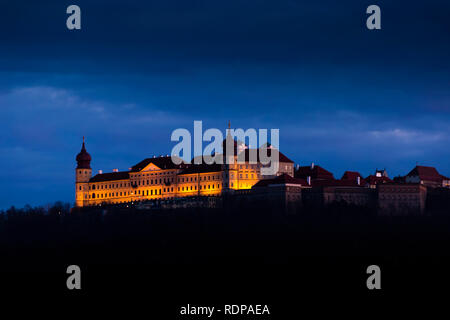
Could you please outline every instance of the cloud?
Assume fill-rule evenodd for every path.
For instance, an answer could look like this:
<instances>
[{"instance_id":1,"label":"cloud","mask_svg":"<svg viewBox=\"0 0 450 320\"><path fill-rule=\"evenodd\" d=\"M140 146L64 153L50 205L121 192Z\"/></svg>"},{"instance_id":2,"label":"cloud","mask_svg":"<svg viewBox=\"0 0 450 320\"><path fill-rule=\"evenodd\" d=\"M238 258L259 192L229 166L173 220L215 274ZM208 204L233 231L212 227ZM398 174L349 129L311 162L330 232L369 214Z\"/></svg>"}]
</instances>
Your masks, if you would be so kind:
<instances>
[{"instance_id":1,"label":"cloud","mask_svg":"<svg viewBox=\"0 0 450 320\"><path fill-rule=\"evenodd\" d=\"M15 88L0 95L0 113L3 119L1 124L19 137L23 136L27 138L34 134L34 140L39 138L40 134L56 133L55 139L64 132L76 134L79 130L91 132L96 129L100 129L100 132L113 132L119 127L127 127L130 133L147 129L151 126L161 126L169 120L175 123L180 119L180 115L163 111L159 108L143 107L131 102L120 104L82 97L71 91L54 87L36 86L32 87L23 87Z\"/></svg>"},{"instance_id":2,"label":"cloud","mask_svg":"<svg viewBox=\"0 0 450 320\"><path fill-rule=\"evenodd\" d=\"M42 192L32 193L36 190L46 189L50 192L46 201L53 197L67 201L72 201L73 170L75 165L75 156L79 151L82 135L88 136L88 149L92 153L94 167L126 169L138 159L151 155L159 150L167 153L169 137L174 125L179 124L185 120L181 115L136 104L132 101L118 104L84 97L73 91L50 86L30 86L14 88L0 94L0 126L1 152L0 165L3 169L1 174L0 191L5 195L0 202L0 208L14 204L25 204L21 195L24 190L31 191L25 200L33 204L42 204ZM50 191L59 185L58 190Z\"/></svg>"},{"instance_id":3,"label":"cloud","mask_svg":"<svg viewBox=\"0 0 450 320\"><path fill-rule=\"evenodd\" d=\"M359 113L352 111L341 110L333 112L315 112L303 113L301 118L295 119L295 126L291 123L286 125L280 132L282 143L281 147L284 152L303 164L313 162L320 163L334 172L342 172L347 169L361 170L363 174L369 174L377 167L388 167L392 174L402 174L412 164L418 162L436 166L444 172L450 171L450 163L446 160L450 155L450 151L447 147L450 143L450 127L445 117L438 118L427 115L417 118L408 118L389 114Z\"/></svg>"},{"instance_id":4,"label":"cloud","mask_svg":"<svg viewBox=\"0 0 450 320\"><path fill-rule=\"evenodd\" d=\"M387 140L391 143L395 142L405 144L413 144L434 143L439 142L444 140L445 136L443 133L437 132L425 132L416 130L412 130L396 128L395 129L391 129L379 131L368 131L369 135L376 141L387 141Z\"/></svg>"}]
</instances>

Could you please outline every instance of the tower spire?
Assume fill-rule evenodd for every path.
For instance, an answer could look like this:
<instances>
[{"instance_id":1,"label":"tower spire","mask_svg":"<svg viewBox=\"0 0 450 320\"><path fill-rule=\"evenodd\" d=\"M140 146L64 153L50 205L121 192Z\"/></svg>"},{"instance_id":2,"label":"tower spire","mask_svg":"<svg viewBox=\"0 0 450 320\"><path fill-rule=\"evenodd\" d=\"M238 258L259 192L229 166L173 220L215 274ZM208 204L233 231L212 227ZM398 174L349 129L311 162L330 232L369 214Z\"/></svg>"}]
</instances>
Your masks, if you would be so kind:
<instances>
[{"instance_id":1,"label":"tower spire","mask_svg":"<svg viewBox=\"0 0 450 320\"><path fill-rule=\"evenodd\" d=\"M85 146L85 138L83 135L83 141L81 150L79 154L77 155L76 160L78 165L77 168L89 168L90 170L90 166L91 156L87 152Z\"/></svg>"},{"instance_id":2,"label":"tower spire","mask_svg":"<svg viewBox=\"0 0 450 320\"><path fill-rule=\"evenodd\" d=\"M227 139L230 135L231 137L231 122L232 121L228 120L228 126L227 135Z\"/></svg>"}]
</instances>

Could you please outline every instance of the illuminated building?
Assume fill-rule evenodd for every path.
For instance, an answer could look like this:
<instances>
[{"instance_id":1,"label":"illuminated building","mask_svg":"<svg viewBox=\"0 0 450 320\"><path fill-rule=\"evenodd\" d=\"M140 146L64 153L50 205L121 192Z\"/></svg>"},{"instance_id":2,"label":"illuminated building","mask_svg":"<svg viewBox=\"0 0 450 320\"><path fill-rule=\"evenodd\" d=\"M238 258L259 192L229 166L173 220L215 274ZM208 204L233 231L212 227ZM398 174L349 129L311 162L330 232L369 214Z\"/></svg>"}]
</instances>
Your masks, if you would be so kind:
<instances>
[{"instance_id":1,"label":"illuminated building","mask_svg":"<svg viewBox=\"0 0 450 320\"><path fill-rule=\"evenodd\" d=\"M248 162L251 150L243 144L238 146L237 142L233 140L235 150L233 159L227 164L192 164L182 163L178 165L174 164L170 156L163 156L148 158L131 167L129 171L115 171L107 173L100 172L92 177L91 156L87 153L83 137L82 151L77 155L75 205L79 207L106 204L116 204L159 199L164 200L176 198L199 196L219 196L227 192L231 193L237 190L249 189L262 179L267 179L284 174L294 175L294 163L279 151L279 167L277 173L271 176L262 176L260 170L263 166L257 158L257 163ZM245 161L237 164L238 152L245 152ZM227 139L232 138L228 136L223 143L225 153Z\"/></svg>"}]
</instances>

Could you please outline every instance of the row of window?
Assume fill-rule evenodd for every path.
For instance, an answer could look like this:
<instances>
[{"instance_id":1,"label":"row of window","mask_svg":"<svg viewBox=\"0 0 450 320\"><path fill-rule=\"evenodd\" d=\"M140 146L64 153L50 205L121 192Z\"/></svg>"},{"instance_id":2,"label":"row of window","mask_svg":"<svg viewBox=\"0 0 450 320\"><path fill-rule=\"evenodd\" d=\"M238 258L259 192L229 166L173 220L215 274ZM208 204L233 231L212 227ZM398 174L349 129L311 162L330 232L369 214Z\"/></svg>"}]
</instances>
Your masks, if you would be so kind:
<instances>
[{"instance_id":1,"label":"row of window","mask_svg":"<svg viewBox=\"0 0 450 320\"><path fill-rule=\"evenodd\" d=\"M398 199L399 200L418 200L419 198L418 196L414 195L380 195L379 198L381 199L385 199L390 200L388 199L394 200Z\"/></svg>"},{"instance_id":2,"label":"row of window","mask_svg":"<svg viewBox=\"0 0 450 320\"><path fill-rule=\"evenodd\" d=\"M245 174L245 176L242 174L240 174L239 177L240 179L244 179L244 176L246 180L247 179L249 178L249 174ZM250 179L254 179L254 174L252 174L254 173L250 174Z\"/></svg>"},{"instance_id":3,"label":"row of window","mask_svg":"<svg viewBox=\"0 0 450 320\"><path fill-rule=\"evenodd\" d=\"M200 185L199 187L199 191L200 189L201 191L203 186L203 190L209 189L220 189L220 184L217 184L217 187L215 187L215 184L209 184L204 186ZM183 187L178 187L178 191L196 191L197 189L197 185L192 186L191 184L191 186Z\"/></svg>"},{"instance_id":4,"label":"row of window","mask_svg":"<svg viewBox=\"0 0 450 320\"><path fill-rule=\"evenodd\" d=\"M196 182L197 180L197 176L192 176L190 177L184 177L178 178L178 182ZM221 177L217 175L214 176L203 176L203 180L201 175L199 178L199 182L200 181L220 180L221 178Z\"/></svg>"},{"instance_id":5,"label":"row of window","mask_svg":"<svg viewBox=\"0 0 450 320\"><path fill-rule=\"evenodd\" d=\"M157 173L136 174L132 176L132 178L135 177L141 177L163 175L169 175L174 173L176 172L170 171L165 171Z\"/></svg>"},{"instance_id":6,"label":"row of window","mask_svg":"<svg viewBox=\"0 0 450 320\"><path fill-rule=\"evenodd\" d=\"M99 193L100 194L93 193L90 195L85 194L85 199L92 199L117 197L128 196L132 195L132 192L128 191L129 192L125 192ZM149 195L161 195L162 193L162 189L154 189L150 190L140 190L136 191L136 195L144 195L142 196ZM167 188L167 192L172 191L173 193L173 188ZM166 188L164 188L164 192L166 192Z\"/></svg>"},{"instance_id":7,"label":"row of window","mask_svg":"<svg viewBox=\"0 0 450 320\"><path fill-rule=\"evenodd\" d=\"M387 192L404 193L416 193L418 192L417 188L403 188L405 187L399 188L393 188L385 187L379 192Z\"/></svg>"},{"instance_id":8,"label":"row of window","mask_svg":"<svg viewBox=\"0 0 450 320\"><path fill-rule=\"evenodd\" d=\"M105 189L110 189L117 188L130 187L130 183L129 182L127 183L122 183L106 184L102 184L98 185L98 186L94 184L89 186L89 190L96 190L96 187L98 190ZM80 189L81 191L81 187L80 185Z\"/></svg>"},{"instance_id":9,"label":"row of window","mask_svg":"<svg viewBox=\"0 0 450 320\"><path fill-rule=\"evenodd\" d=\"M247 165L240 164L239 167L240 169L244 169L244 167L245 165L245 169L257 169L261 167L261 164L245 164Z\"/></svg>"},{"instance_id":10,"label":"row of window","mask_svg":"<svg viewBox=\"0 0 450 320\"><path fill-rule=\"evenodd\" d=\"M174 180L174 178L170 179L163 178L165 179L159 179L159 183L158 184L158 179L142 180L137 181L137 184L138 186L143 185L152 185L166 183L175 181Z\"/></svg>"},{"instance_id":11,"label":"row of window","mask_svg":"<svg viewBox=\"0 0 450 320\"><path fill-rule=\"evenodd\" d=\"M117 197L128 196L132 195L129 190L128 192L123 192L97 193L99 194L93 193L89 195L85 194L85 199L93 199ZM169 192L173 192L175 188L171 187L171 188L156 189L146 190L137 190L136 195L148 196L157 195L161 195L163 191L164 193ZM220 184L214 185L216 184L207 184L209 185L199 186L199 190L204 190L208 189L209 190L220 189ZM193 185L195 186L178 187L178 191L197 191L197 185Z\"/></svg>"},{"instance_id":12,"label":"row of window","mask_svg":"<svg viewBox=\"0 0 450 320\"><path fill-rule=\"evenodd\" d=\"M89 190L96 190L112 189L117 188L130 187L130 182L126 183L103 184L96 185L94 184L89 186ZM161 179L155 179L141 180L137 181L137 186L146 185L152 185L165 183L174 182L174 178L167 178ZM178 179L178 182L187 182L191 181L192 182L197 181L197 176L193 177L183 177ZM204 176L203 179L200 175L199 181L216 180L220 180L220 176ZM79 190L82 190L82 187L80 185Z\"/></svg>"},{"instance_id":13,"label":"row of window","mask_svg":"<svg viewBox=\"0 0 450 320\"><path fill-rule=\"evenodd\" d=\"M119 188L128 187L132 186L130 182L122 182L124 183L119 183L101 184L97 185L95 184L89 185L89 190L101 190ZM154 185L166 183L174 183L174 177L170 178L164 178L154 179L140 180L136 181L136 186L150 185ZM240 173L239 176L240 179L252 179L259 178L259 174L249 173ZM199 177L198 181L202 181L221 180L221 175L214 175L212 176L208 175L208 176ZM190 177L179 177L178 180L179 183L190 182L197 182L197 176L192 176ZM234 177L233 173L229 174L232 180ZM78 190L82 190L81 185ZM228 174L225 174L227 179Z\"/></svg>"}]
</instances>

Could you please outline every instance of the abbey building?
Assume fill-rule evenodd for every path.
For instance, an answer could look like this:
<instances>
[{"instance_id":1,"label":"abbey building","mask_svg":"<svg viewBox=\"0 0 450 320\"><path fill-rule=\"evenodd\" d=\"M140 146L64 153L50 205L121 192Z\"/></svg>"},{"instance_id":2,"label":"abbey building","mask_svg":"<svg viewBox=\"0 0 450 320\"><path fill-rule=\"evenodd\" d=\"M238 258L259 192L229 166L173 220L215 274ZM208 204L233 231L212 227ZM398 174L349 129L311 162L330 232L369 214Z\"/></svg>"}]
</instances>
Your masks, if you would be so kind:
<instances>
[{"instance_id":1,"label":"abbey building","mask_svg":"<svg viewBox=\"0 0 450 320\"><path fill-rule=\"evenodd\" d=\"M284 174L294 177L294 163L279 151L279 167L275 175L269 176L260 175L263 166L258 159L257 163L250 163L249 159L250 149L245 146L241 147L233 140L235 150L234 159L227 164L190 164L186 163L174 164L170 156L163 156L147 158L136 164L127 171L121 171L115 170L109 173L100 172L93 176L90 164L92 158L86 150L84 137L81 152L77 155L75 205L79 207L107 204L116 204L160 199L165 200L176 198L203 196L218 196L224 193L240 190L250 189L261 180L273 178ZM245 152L245 162L237 161L239 152ZM226 148L226 139L222 145Z\"/></svg>"}]
</instances>

